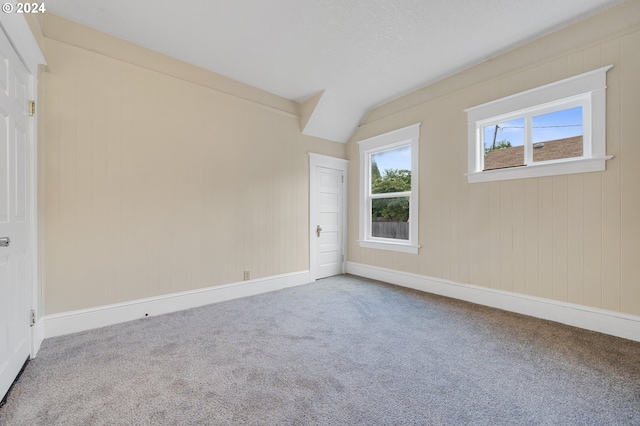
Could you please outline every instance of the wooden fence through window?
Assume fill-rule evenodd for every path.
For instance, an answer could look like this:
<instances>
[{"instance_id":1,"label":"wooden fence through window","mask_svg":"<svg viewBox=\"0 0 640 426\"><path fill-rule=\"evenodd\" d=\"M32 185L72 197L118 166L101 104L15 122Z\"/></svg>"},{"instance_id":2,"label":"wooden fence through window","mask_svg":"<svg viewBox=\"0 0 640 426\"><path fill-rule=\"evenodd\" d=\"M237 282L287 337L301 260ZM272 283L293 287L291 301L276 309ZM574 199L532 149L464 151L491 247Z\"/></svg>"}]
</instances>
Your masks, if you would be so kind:
<instances>
[{"instance_id":1,"label":"wooden fence through window","mask_svg":"<svg viewBox=\"0 0 640 426\"><path fill-rule=\"evenodd\" d=\"M372 237L387 238L409 240L409 222L372 222Z\"/></svg>"}]
</instances>

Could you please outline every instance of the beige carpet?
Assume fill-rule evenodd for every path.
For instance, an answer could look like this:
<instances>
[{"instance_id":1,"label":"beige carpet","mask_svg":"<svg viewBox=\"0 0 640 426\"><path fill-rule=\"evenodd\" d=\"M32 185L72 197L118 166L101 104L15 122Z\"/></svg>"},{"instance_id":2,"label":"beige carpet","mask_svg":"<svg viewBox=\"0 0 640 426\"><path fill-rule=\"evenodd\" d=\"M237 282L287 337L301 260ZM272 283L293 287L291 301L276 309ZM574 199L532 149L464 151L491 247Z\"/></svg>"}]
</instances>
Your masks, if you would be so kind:
<instances>
[{"instance_id":1,"label":"beige carpet","mask_svg":"<svg viewBox=\"0 0 640 426\"><path fill-rule=\"evenodd\" d=\"M30 362L0 411L0 425L162 425L166 424L261 425L377 425L421 424L574 425L640 425L640 347L639 343L349 276L341 276L294 288L48 340L44 342L38 357Z\"/></svg>"}]
</instances>

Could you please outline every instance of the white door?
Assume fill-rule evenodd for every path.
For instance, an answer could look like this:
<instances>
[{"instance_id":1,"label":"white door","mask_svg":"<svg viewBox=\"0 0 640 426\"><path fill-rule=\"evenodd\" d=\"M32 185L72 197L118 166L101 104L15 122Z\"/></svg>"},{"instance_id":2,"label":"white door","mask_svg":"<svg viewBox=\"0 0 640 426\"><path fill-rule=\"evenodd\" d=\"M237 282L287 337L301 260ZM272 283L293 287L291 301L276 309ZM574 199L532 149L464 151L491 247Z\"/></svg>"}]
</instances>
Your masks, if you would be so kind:
<instances>
[{"instance_id":1,"label":"white door","mask_svg":"<svg viewBox=\"0 0 640 426\"><path fill-rule=\"evenodd\" d=\"M0 28L0 399L3 398L29 355L31 340L30 333L31 239L30 231L31 199L30 146L31 134L28 110L31 77L27 72L2 30Z\"/></svg>"},{"instance_id":2,"label":"white door","mask_svg":"<svg viewBox=\"0 0 640 426\"><path fill-rule=\"evenodd\" d=\"M312 224L315 231L317 272L316 279L341 274L343 270L343 206L343 171L317 166L315 169L317 190L316 194L317 200L317 223Z\"/></svg>"}]
</instances>

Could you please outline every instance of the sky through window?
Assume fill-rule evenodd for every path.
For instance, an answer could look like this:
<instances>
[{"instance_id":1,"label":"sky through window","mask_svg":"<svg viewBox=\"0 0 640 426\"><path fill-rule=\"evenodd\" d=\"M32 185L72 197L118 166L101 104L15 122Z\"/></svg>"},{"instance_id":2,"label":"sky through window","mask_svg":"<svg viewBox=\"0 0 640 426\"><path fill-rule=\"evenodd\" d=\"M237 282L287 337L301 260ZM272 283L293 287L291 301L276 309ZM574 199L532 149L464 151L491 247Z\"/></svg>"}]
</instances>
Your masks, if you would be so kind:
<instances>
[{"instance_id":1,"label":"sky through window","mask_svg":"<svg viewBox=\"0 0 640 426\"><path fill-rule=\"evenodd\" d=\"M402 147L380 152L372 155L372 161L377 164L382 177L384 178L386 169L405 170L411 170L411 146L404 146Z\"/></svg>"},{"instance_id":2,"label":"sky through window","mask_svg":"<svg viewBox=\"0 0 640 426\"><path fill-rule=\"evenodd\" d=\"M534 117L532 125L533 139L536 142L541 142L567 138L575 136L579 136L583 134L582 121L582 106L575 107ZM494 132L496 142L507 141L511 143L511 146L522 146L524 137L524 119L520 118L504 122L498 124L498 130L495 134L495 125L484 127L484 140L486 148L491 148L494 138Z\"/></svg>"}]
</instances>

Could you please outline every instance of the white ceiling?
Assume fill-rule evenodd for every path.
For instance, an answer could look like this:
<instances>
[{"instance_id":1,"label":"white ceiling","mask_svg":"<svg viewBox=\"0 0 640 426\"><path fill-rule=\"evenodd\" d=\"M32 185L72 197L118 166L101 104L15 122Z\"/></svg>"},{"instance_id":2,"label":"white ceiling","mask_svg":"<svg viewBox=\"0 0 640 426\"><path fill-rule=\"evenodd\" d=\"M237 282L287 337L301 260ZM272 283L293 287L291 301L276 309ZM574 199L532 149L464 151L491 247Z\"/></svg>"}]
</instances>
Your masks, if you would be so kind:
<instances>
[{"instance_id":1,"label":"white ceiling","mask_svg":"<svg viewBox=\"0 0 640 426\"><path fill-rule=\"evenodd\" d=\"M295 101L302 102L324 90L303 133L346 143L368 111L376 106L469 67L619 3L624 0L201 0L179 1L155 0L59 0L46 3L47 11Z\"/></svg>"}]
</instances>

